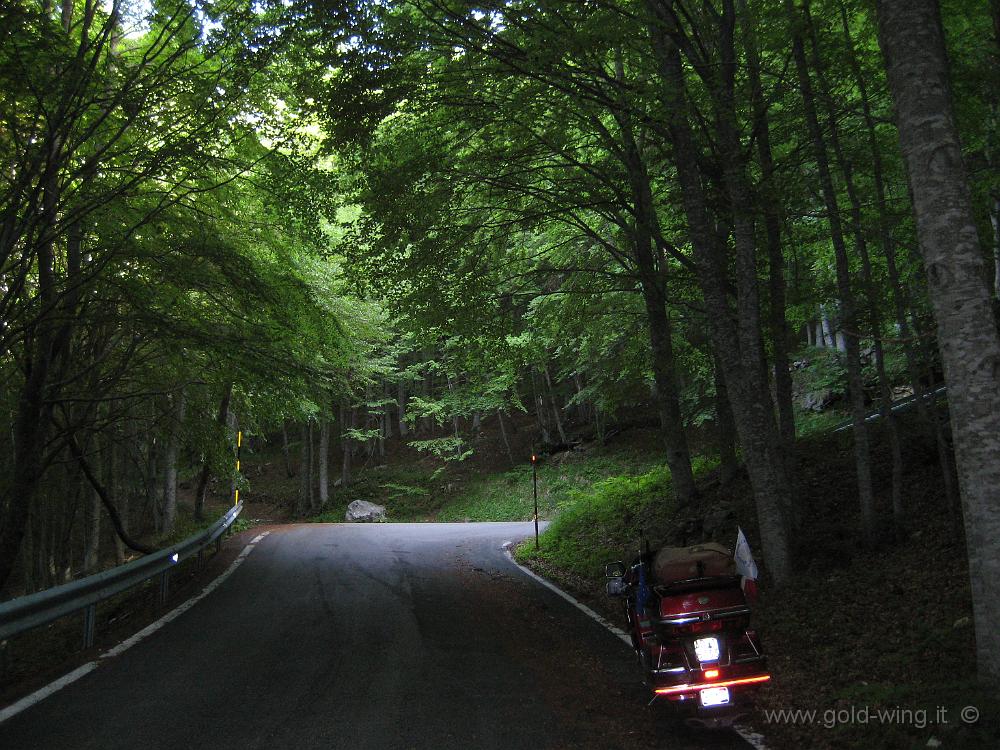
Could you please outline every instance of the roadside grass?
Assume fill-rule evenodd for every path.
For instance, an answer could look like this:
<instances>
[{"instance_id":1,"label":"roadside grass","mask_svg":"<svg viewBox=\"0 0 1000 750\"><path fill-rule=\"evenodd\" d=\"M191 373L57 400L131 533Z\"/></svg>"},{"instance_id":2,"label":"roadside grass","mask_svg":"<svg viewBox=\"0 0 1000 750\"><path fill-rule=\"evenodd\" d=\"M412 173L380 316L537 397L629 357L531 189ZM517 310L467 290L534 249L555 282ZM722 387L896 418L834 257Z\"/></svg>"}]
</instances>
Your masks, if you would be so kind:
<instances>
[{"instance_id":1,"label":"roadside grass","mask_svg":"<svg viewBox=\"0 0 1000 750\"><path fill-rule=\"evenodd\" d=\"M586 490L574 489L566 497L562 513L557 516L542 536L540 548L536 550L533 543L522 543L514 555L521 561L539 560L583 578L594 578L605 562L622 557L622 547L626 540L638 540L640 528L649 529L652 523L666 523L674 510L669 472L665 467L657 467L637 476L614 476L595 483Z\"/></svg>"},{"instance_id":2,"label":"roadside grass","mask_svg":"<svg viewBox=\"0 0 1000 750\"><path fill-rule=\"evenodd\" d=\"M633 557L638 554L640 533L655 547L668 540L679 521L668 468L661 464L655 464L642 474L609 476L584 489L575 489L567 495L561 507L561 511L541 537L540 548L536 550L533 542L523 542L515 551L515 559L528 564L538 562L596 584L602 579L604 564L608 561ZM717 468L717 460L696 456L692 466L696 481L703 482Z\"/></svg>"},{"instance_id":3,"label":"roadside grass","mask_svg":"<svg viewBox=\"0 0 1000 750\"><path fill-rule=\"evenodd\" d=\"M538 506L540 519L551 519L576 506L580 494L606 478L617 475L634 476L647 471L659 461L650 451L639 450L633 447L601 449L596 447L584 452L561 453L549 458L541 458L538 464ZM534 512L533 468L528 464L499 474L475 476L442 506L436 518L441 521L519 521L532 519Z\"/></svg>"}]
</instances>

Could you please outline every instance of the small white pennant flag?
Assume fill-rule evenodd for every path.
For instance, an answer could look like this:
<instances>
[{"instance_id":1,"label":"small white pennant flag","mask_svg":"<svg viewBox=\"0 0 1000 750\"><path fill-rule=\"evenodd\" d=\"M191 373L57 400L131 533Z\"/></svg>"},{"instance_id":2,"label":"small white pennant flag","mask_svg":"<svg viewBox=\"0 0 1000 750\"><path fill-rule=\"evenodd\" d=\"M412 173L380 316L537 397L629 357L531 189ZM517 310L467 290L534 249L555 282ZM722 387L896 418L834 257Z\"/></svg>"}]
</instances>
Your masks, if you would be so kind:
<instances>
[{"instance_id":1,"label":"small white pennant flag","mask_svg":"<svg viewBox=\"0 0 1000 750\"><path fill-rule=\"evenodd\" d=\"M738 527L738 535L734 554L737 572L745 578L752 580L756 580L758 576L758 569L753 557L747 540L741 528Z\"/></svg>"}]
</instances>

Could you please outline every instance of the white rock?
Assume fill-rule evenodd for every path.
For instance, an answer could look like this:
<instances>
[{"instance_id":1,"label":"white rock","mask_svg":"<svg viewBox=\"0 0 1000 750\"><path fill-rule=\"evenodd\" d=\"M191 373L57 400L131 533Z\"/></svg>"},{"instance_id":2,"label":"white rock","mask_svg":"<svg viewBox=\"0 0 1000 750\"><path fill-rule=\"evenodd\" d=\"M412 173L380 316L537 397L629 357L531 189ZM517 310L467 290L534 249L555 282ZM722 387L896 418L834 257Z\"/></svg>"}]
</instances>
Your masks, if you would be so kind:
<instances>
[{"instance_id":1,"label":"white rock","mask_svg":"<svg viewBox=\"0 0 1000 750\"><path fill-rule=\"evenodd\" d=\"M360 500L355 500L349 504L345 517L346 522L384 522L386 519L386 508L382 506L366 501Z\"/></svg>"}]
</instances>

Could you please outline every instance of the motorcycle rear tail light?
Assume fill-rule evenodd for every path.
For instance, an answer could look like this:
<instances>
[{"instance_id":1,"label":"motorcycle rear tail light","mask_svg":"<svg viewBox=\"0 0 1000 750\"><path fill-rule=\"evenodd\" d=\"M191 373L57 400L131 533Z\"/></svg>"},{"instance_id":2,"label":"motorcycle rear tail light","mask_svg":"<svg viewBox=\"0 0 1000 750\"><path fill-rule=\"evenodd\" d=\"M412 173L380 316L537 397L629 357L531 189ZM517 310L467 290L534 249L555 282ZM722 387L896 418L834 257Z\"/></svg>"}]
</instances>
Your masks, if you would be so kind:
<instances>
[{"instance_id":1,"label":"motorcycle rear tail light","mask_svg":"<svg viewBox=\"0 0 1000 750\"><path fill-rule=\"evenodd\" d=\"M770 674L765 674L752 677L742 678L727 680L711 683L711 687L728 687L753 684L765 682L771 679ZM703 683L701 684L684 684L659 688L655 691L657 694L670 696L671 695L685 693L692 693L707 686Z\"/></svg>"},{"instance_id":2,"label":"motorcycle rear tail light","mask_svg":"<svg viewBox=\"0 0 1000 750\"><path fill-rule=\"evenodd\" d=\"M693 628L693 632L716 632L722 630L724 626L724 622L716 620L717 621L709 621L697 623Z\"/></svg>"}]
</instances>

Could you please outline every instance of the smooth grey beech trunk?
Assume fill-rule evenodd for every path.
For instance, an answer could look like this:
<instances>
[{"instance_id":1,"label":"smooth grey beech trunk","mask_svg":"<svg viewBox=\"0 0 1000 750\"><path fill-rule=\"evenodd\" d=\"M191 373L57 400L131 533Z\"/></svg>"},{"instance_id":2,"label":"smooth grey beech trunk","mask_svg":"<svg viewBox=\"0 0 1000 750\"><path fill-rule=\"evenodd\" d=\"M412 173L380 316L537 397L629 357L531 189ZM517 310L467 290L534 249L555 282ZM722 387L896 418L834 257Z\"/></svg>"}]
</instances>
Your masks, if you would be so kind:
<instances>
[{"instance_id":1,"label":"smooth grey beech trunk","mask_svg":"<svg viewBox=\"0 0 1000 750\"><path fill-rule=\"evenodd\" d=\"M980 678L1000 686L1000 452L1000 337L992 310L991 297L952 105L947 60L937 0L877 0L879 39L886 61L889 85L895 109L900 142L912 190L919 244L925 266L948 393L966 535Z\"/></svg>"},{"instance_id":2,"label":"smooth grey beech trunk","mask_svg":"<svg viewBox=\"0 0 1000 750\"><path fill-rule=\"evenodd\" d=\"M304 516L311 507L311 484L312 480L311 453L311 425L307 420L300 425L299 468L299 487L296 499L296 506L295 511L297 516Z\"/></svg>"},{"instance_id":3,"label":"smooth grey beech trunk","mask_svg":"<svg viewBox=\"0 0 1000 750\"><path fill-rule=\"evenodd\" d=\"M538 426L542 444L547 445L551 443L551 439L546 417L546 410L543 398L538 388L537 381L537 374L535 368L531 368L531 383L537 423Z\"/></svg>"},{"instance_id":4,"label":"smooth grey beech trunk","mask_svg":"<svg viewBox=\"0 0 1000 750\"><path fill-rule=\"evenodd\" d=\"M995 296L1000 299L1000 200L994 200L991 205L990 214L991 225L993 232L994 283Z\"/></svg>"},{"instance_id":5,"label":"smooth grey beech trunk","mask_svg":"<svg viewBox=\"0 0 1000 750\"><path fill-rule=\"evenodd\" d=\"M341 478L342 486L346 488L351 483L352 470L351 461L353 446L353 439L348 435L348 431L354 429L356 422L356 409L343 406L341 408L341 439L342 455Z\"/></svg>"},{"instance_id":6,"label":"smooth grey beech trunk","mask_svg":"<svg viewBox=\"0 0 1000 750\"><path fill-rule=\"evenodd\" d=\"M164 452L164 479L163 492L162 533L168 536L173 533L177 512L177 492L178 460L181 441L181 428L185 417L186 405L185 395L183 389L170 397L173 406L173 410L170 416L170 424Z\"/></svg>"},{"instance_id":7,"label":"smooth grey beech trunk","mask_svg":"<svg viewBox=\"0 0 1000 750\"><path fill-rule=\"evenodd\" d=\"M516 463L513 454L504 421L503 413L502 409L498 408L497 413L501 434L505 449L512 466Z\"/></svg>"},{"instance_id":8,"label":"smooth grey beech trunk","mask_svg":"<svg viewBox=\"0 0 1000 750\"><path fill-rule=\"evenodd\" d=\"M543 371L551 407L558 433L563 444L568 442L560 414L560 408L557 401L547 363L543 363Z\"/></svg>"},{"instance_id":9,"label":"smooth grey beech trunk","mask_svg":"<svg viewBox=\"0 0 1000 750\"><path fill-rule=\"evenodd\" d=\"M320 509L325 508L329 500L329 450L330 424L329 419L324 417L321 421L320 426L320 435L318 455L318 500Z\"/></svg>"},{"instance_id":10,"label":"smooth grey beech trunk","mask_svg":"<svg viewBox=\"0 0 1000 750\"><path fill-rule=\"evenodd\" d=\"M204 516L204 510L211 471L211 466L207 458L203 464L195 494L194 516L198 520L202 520ZM233 384L232 382L225 384L216 422L220 427L228 423Z\"/></svg>"},{"instance_id":11,"label":"smooth grey beech trunk","mask_svg":"<svg viewBox=\"0 0 1000 750\"><path fill-rule=\"evenodd\" d=\"M725 486L735 478L739 470L739 465L736 449L736 428L728 393L722 371L722 367L718 356L713 354L713 372L716 394L715 400L716 416L717 445L720 458L720 481Z\"/></svg>"},{"instance_id":12,"label":"smooth grey beech trunk","mask_svg":"<svg viewBox=\"0 0 1000 750\"><path fill-rule=\"evenodd\" d=\"M409 429L406 419L406 405L407 401L406 384L401 378L397 385L398 426L400 437L407 437Z\"/></svg>"},{"instance_id":13,"label":"smooth grey beech trunk","mask_svg":"<svg viewBox=\"0 0 1000 750\"><path fill-rule=\"evenodd\" d=\"M85 539L83 561L83 573L91 573L96 569L99 561L101 517L101 501L98 494L92 490L85 506Z\"/></svg>"},{"instance_id":14,"label":"smooth grey beech trunk","mask_svg":"<svg viewBox=\"0 0 1000 750\"><path fill-rule=\"evenodd\" d=\"M282 424L282 449L283 459L286 476L288 479L293 478L294 474L291 464L287 426L287 422L283 419Z\"/></svg>"}]
</instances>

